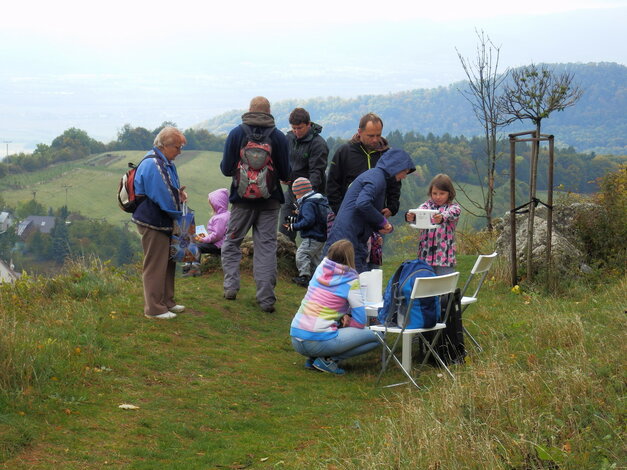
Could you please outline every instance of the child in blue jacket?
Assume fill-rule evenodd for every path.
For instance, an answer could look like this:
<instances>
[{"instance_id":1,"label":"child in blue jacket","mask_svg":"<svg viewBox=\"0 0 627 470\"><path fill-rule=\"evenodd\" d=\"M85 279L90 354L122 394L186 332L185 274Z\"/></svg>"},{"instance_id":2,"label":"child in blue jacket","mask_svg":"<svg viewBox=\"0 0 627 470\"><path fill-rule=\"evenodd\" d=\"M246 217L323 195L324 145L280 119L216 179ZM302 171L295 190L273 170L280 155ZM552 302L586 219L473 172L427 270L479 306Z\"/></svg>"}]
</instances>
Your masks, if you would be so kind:
<instances>
[{"instance_id":1,"label":"child in blue jacket","mask_svg":"<svg viewBox=\"0 0 627 470\"><path fill-rule=\"evenodd\" d=\"M328 202L325 196L313 191L311 183L307 178L299 177L292 183L292 191L295 195L298 208L298 212L295 222L285 224L287 230L300 231L302 240L296 252L296 265L300 275L291 279L297 284L304 287L308 286L311 276L322 260L322 251L327 238L327 224Z\"/></svg>"}]
</instances>

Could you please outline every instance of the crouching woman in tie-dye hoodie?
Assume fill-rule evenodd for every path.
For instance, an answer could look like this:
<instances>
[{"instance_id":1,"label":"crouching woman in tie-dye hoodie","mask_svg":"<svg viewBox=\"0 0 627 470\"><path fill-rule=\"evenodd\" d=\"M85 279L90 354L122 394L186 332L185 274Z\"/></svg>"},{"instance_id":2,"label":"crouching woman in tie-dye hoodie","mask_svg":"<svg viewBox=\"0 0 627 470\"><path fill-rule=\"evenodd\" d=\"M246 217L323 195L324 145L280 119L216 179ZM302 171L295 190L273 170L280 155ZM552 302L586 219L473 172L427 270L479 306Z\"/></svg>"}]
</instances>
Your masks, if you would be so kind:
<instances>
[{"instance_id":1,"label":"crouching woman in tie-dye hoodie","mask_svg":"<svg viewBox=\"0 0 627 470\"><path fill-rule=\"evenodd\" d=\"M317 268L309 284L307 292L298 311L292 321L290 333L294 349L307 358L304 367L341 375L345 371L338 366L338 361L365 353L375 348L380 344L374 332L364 327L366 323L366 316L362 294L360 289L359 276L355 268L355 255L352 243L344 238L332 244L323 260Z\"/></svg>"}]
</instances>

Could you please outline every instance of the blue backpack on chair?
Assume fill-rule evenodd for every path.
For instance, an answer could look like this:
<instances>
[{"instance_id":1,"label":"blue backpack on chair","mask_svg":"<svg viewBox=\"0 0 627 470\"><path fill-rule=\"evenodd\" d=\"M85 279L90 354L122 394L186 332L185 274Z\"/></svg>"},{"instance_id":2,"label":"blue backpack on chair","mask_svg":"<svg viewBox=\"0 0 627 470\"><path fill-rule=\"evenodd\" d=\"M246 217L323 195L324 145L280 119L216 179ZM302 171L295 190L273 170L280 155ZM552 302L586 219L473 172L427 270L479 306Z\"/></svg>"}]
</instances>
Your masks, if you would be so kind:
<instances>
[{"instance_id":1,"label":"blue backpack on chair","mask_svg":"<svg viewBox=\"0 0 627 470\"><path fill-rule=\"evenodd\" d=\"M383 295L384 304L378 315L378 319L381 324L403 326L404 316L410 301L414 283L417 277L434 277L435 273L432 267L422 260L415 259L403 262L398 268L388 283ZM439 296L415 299L411 307L410 317L406 326L407 329L422 328L431 328L440 320L440 303Z\"/></svg>"}]
</instances>

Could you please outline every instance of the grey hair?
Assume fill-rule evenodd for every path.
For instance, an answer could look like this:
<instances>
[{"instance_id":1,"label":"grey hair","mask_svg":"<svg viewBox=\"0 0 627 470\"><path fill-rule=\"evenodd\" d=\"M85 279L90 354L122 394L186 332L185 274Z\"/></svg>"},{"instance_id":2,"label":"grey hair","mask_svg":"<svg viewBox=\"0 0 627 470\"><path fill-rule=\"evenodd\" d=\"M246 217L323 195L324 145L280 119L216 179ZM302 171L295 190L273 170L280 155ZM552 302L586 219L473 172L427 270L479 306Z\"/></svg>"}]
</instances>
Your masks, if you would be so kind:
<instances>
[{"instance_id":1,"label":"grey hair","mask_svg":"<svg viewBox=\"0 0 627 470\"><path fill-rule=\"evenodd\" d=\"M186 144L186 139L182 132L176 128L171 126L167 126L162 129L157 135L154 140L153 145L155 147L162 149L168 145L171 145L177 143Z\"/></svg>"}]
</instances>

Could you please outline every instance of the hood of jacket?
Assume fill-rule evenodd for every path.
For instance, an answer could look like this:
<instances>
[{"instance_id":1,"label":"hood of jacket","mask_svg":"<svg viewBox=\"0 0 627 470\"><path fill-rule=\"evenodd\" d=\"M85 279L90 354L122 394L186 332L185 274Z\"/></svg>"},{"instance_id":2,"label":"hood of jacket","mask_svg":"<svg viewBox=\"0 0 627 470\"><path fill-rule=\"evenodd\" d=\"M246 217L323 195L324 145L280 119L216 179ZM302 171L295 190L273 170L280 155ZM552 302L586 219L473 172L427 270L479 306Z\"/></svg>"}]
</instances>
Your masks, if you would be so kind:
<instances>
[{"instance_id":1,"label":"hood of jacket","mask_svg":"<svg viewBox=\"0 0 627 470\"><path fill-rule=\"evenodd\" d=\"M315 273L317 281L321 284L327 286L331 286L340 285L354 280L358 278L358 273L353 269L348 266L333 261L325 257Z\"/></svg>"},{"instance_id":2,"label":"hood of jacket","mask_svg":"<svg viewBox=\"0 0 627 470\"><path fill-rule=\"evenodd\" d=\"M403 171L408 169L410 174L415 171L415 165L408 153L401 149L392 148L382 154L376 165L376 168L382 168L389 178Z\"/></svg>"},{"instance_id":3,"label":"hood of jacket","mask_svg":"<svg viewBox=\"0 0 627 470\"><path fill-rule=\"evenodd\" d=\"M229 191L225 188L220 188L208 194L208 200L213 209L216 214L226 213L228 209L229 199Z\"/></svg>"},{"instance_id":4,"label":"hood of jacket","mask_svg":"<svg viewBox=\"0 0 627 470\"><path fill-rule=\"evenodd\" d=\"M305 194L299 199L296 200L297 204L302 205L302 203L306 200L313 202L318 203L328 204L328 201L326 197L320 193L318 193L313 190Z\"/></svg>"},{"instance_id":5,"label":"hood of jacket","mask_svg":"<svg viewBox=\"0 0 627 470\"><path fill-rule=\"evenodd\" d=\"M371 151L378 152L384 152L389 149L389 145L387 140L383 137L381 137L376 147ZM361 142L359 138L359 134L357 133L350 139L350 143L355 144L361 145Z\"/></svg>"},{"instance_id":6,"label":"hood of jacket","mask_svg":"<svg viewBox=\"0 0 627 470\"><path fill-rule=\"evenodd\" d=\"M274 118L271 114L262 112L247 112L242 115L242 123L248 125L252 127L264 127L266 128L271 127L275 127L275 122Z\"/></svg>"}]
</instances>

